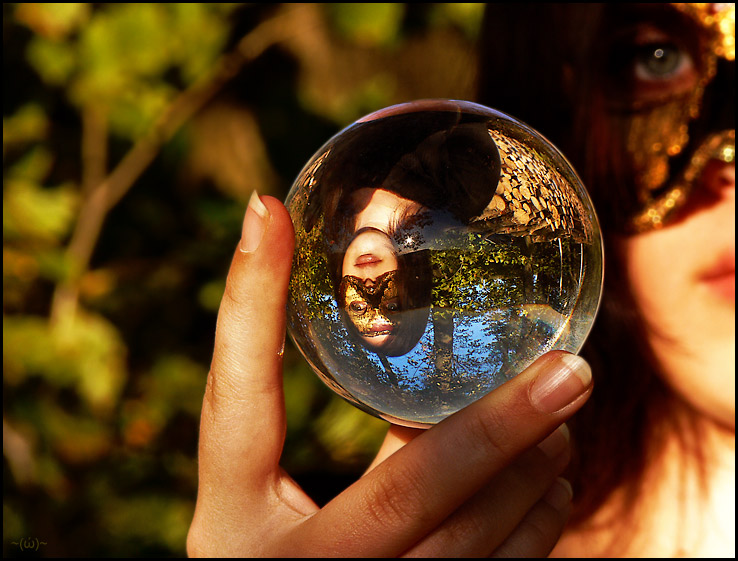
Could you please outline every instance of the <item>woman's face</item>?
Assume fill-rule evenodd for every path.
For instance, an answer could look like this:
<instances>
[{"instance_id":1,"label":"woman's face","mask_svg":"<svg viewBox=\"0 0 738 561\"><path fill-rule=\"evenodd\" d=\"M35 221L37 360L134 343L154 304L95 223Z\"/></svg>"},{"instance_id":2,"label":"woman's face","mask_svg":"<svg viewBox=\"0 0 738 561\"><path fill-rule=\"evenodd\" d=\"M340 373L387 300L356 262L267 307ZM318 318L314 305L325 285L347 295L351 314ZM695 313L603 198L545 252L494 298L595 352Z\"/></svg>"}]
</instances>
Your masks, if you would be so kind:
<instances>
[{"instance_id":1,"label":"woman's face","mask_svg":"<svg viewBox=\"0 0 738 561\"><path fill-rule=\"evenodd\" d=\"M404 216L421 208L419 204L382 189L364 188L356 191L352 198L353 207L361 209L356 215L353 231L356 235L347 248L342 265L340 297L342 306L367 347L377 351L392 343L399 330L400 296L397 275L398 259L395 247L390 237L393 226Z\"/></svg>"},{"instance_id":2,"label":"woman's face","mask_svg":"<svg viewBox=\"0 0 738 561\"><path fill-rule=\"evenodd\" d=\"M614 9L619 23L613 28L609 58L614 79L604 93L611 119L620 125L611 125L613 137L623 133L628 158L633 162L633 190L642 206L631 225L634 234L623 238L625 264L636 301L647 322L647 336L668 383L687 403L725 425L734 426L735 394L735 208L734 120L731 74L735 59L726 46L734 43L734 32L716 24L720 17L729 17L729 12L714 12L730 5L697 4L626 4Z\"/></svg>"},{"instance_id":3,"label":"woman's face","mask_svg":"<svg viewBox=\"0 0 738 561\"><path fill-rule=\"evenodd\" d=\"M389 237L382 231L371 228L367 228L357 235L348 247L343 261L342 276L350 275L365 280L370 279L374 280L384 273L397 269L398 263L394 247Z\"/></svg>"},{"instance_id":4,"label":"woman's face","mask_svg":"<svg viewBox=\"0 0 738 561\"><path fill-rule=\"evenodd\" d=\"M725 425L735 426L735 165L713 161L702 174L692 196L693 209L684 213L681 219L661 229L626 238L626 263L636 299L648 323L650 343L663 368L668 384L692 406Z\"/></svg>"}]
</instances>

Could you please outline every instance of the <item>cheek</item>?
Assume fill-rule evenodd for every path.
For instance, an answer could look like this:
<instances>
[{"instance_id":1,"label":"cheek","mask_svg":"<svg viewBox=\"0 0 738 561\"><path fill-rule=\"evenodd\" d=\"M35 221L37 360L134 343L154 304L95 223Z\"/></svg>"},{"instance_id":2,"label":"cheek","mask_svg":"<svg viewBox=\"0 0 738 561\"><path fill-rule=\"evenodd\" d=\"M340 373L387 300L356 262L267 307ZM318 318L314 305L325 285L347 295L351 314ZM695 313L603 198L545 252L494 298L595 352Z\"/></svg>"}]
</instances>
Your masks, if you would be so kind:
<instances>
[{"instance_id":1,"label":"cheek","mask_svg":"<svg viewBox=\"0 0 738 561\"><path fill-rule=\"evenodd\" d=\"M688 263L686 259L675 258L679 253L676 249L679 245L676 241L672 242L667 237L661 239L665 231L647 233L631 238L625 242L628 276L637 304L653 332L666 331L674 336L683 318L690 297Z\"/></svg>"},{"instance_id":2,"label":"cheek","mask_svg":"<svg viewBox=\"0 0 738 561\"><path fill-rule=\"evenodd\" d=\"M637 305L646 321L648 342L661 367L666 383L684 400L700 411L726 425L734 424L735 398L735 326L734 309L728 310L726 306L706 297L696 278L710 246L699 238L688 221L682 225L635 236L625 241L626 261L631 285Z\"/></svg>"}]
</instances>

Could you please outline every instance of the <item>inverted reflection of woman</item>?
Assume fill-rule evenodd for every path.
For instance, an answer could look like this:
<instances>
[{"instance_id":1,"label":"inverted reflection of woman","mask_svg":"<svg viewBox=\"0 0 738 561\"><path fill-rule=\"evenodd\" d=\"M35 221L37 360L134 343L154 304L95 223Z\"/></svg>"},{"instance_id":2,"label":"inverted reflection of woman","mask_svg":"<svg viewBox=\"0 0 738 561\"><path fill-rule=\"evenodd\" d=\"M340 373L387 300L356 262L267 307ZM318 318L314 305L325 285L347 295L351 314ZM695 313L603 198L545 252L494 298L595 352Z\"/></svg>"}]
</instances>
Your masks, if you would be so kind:
<instances>
[{"instance_id":1,"label":"inverted reflection of woman","mask_svg":"<svg viewBox=\"0 0 738 561\"><path fill-rule=\"evenodd\" d=\"M305 218L306 231L311 229L320 211L324 213L325 235L328 245L328 261L336 298L350 333L368 349L383 357L405 355L416 345L425 330L431 305L432 275L427 237L442 225L454 222L464 224L483 210L490 201L499 177L499 154L485 126L480 123L461 122L459 113L443 112L421 120L411 114L412 127L403 123L409 116L397 116L360 125L361 133L331 152L316 175L316 183Z\"/></svg>"},{"instance_id":2,"label":"inverted reflection of woman","mask_svg":"<svg viewBox=\"0 0 738 561\"><path fill-rule=\"evenodd\" d=\"M385 190L375 189L358 189L352 198L362 209L355 213L351 230L356 231L344 252L335 253L331 259L337 300L345 325L354 338L370 350L378 354L392 383L397 382L386 357L406 354L415 347L425 329L430 307L430 286L432 274L427 250L409 251L394 242L394 238L401 229L400 222L406 222L402 217L412 217L420 210L421 206Z\"/></svg>"}]
</instances>

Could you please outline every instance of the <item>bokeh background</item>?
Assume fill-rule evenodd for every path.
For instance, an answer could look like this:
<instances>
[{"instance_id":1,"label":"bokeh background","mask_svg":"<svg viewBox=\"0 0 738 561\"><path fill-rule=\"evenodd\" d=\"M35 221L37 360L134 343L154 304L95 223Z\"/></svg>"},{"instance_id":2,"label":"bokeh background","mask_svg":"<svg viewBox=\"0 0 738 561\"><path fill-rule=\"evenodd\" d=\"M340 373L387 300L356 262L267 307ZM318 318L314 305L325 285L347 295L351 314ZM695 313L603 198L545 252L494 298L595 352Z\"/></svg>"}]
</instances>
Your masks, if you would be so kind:
<instances>
[{"instance_id":1,"label":"bokeh background","mask_svg":"<svg viewBox=\"0 0 738 561\"><path fill-rule=\"evenodd\" d=\"M391 104L421 98L474 99L478 40L484 5L464 3L404 4L158 4L3 4L3 556L183 556L197 488L197 438L200 406L211 355L216 314L247 201L253 190L283 199L304 163L328 138L363 114ZM379 445L386 424L351 407L325 388L289 341L284 355L288 427L283 465L320 504L325 502L361 474Z\"/></svg>"}]
</instances>

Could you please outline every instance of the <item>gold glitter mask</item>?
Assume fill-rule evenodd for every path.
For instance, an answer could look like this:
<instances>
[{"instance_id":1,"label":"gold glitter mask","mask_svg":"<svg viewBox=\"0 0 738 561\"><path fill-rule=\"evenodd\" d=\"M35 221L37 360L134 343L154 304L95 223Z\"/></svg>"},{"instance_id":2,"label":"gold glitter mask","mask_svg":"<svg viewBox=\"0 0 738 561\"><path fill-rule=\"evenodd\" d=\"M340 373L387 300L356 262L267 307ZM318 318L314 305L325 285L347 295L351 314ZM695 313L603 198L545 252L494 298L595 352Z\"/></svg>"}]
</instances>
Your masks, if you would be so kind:
<instances>
[{"instance_id":1,"label":"gold glitter mask","mask_svg":"<svg viewBox=\"0 0 738 561\"><path fill-rule=\"evenodd\" d=\"M675 8L691 20L701 35L699 54L694 62L699 72L694 86L675 94L665 94L661 98L635 102L627 122L626 149L633 163L639 200L642 210L631 220L630 231L641 232L662 227L675 212L687 203L688 197L706 164L712 159L733 163L735 139L734 123L720 123L720 127L694 138L692 127L712 108L703 106L706 88L716 77L721 59L733 64L735 55L735 4L672 4ZM735 103L728 94L720 103ZM653 56L664 55L664 51L655 48ZM681 160L679 170L675 164L677 157Z\"/></svg>"},{"instance_id":2,"label":"gold glitter mask","mask_svg":"<svg viewBox=\"0 0 738 561\"><path fill-rule=\"evenodd\" d=\"M392 334L395 327L392 317L398 310L398 293L396 277L397 271L390 271L381 275L375 280L369 279L365 280L349 275L343 277L339 290L340 303L347 313L350 320L363 337L373 337Z\"/></svg>"}]
</instances>

